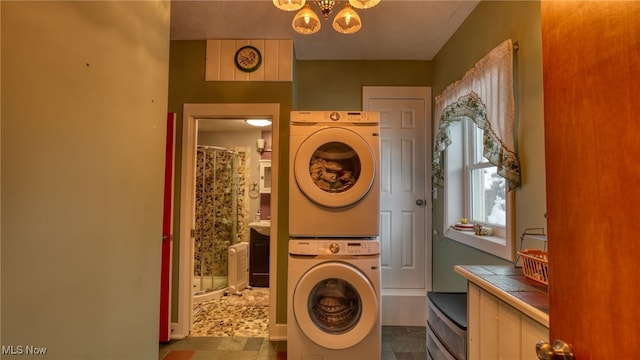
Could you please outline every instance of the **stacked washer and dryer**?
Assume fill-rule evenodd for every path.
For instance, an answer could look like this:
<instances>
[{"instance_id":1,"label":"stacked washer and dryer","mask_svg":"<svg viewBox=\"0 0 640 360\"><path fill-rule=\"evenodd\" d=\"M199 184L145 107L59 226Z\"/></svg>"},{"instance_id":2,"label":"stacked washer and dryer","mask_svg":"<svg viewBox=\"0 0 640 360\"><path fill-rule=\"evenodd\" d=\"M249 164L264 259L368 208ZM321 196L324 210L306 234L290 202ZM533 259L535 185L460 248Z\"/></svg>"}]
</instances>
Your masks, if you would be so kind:
<instances>
[{"instance_id":1,"label":"stacked washer and dryer","mask_svg":"<svg viewBox=\"0 0 640 360\"><path fill-rule=\"evenodd\" d=\"M287 358L291 360L312 359L316 360L379 359L381 354L380 294L379 193L379 116L377 112L313 111L293 111L291 115L290 137L289 224Z\"/></svg>"}]
</instances>

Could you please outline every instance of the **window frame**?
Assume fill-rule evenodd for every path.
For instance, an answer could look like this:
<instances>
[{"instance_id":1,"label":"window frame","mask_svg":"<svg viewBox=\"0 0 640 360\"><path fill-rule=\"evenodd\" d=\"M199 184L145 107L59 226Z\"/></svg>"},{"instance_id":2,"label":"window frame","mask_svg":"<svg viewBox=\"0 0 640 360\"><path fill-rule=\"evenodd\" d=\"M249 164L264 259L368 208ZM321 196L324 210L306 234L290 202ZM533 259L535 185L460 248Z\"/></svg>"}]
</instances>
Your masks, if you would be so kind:
<instances>
[{"instance_id":1,"label":"window frame","mask_svg":"<svg viewBox=\"0 0 640 360\"><path fill-rule=\"evenodd\" d=\"M497 171L497 166L493 165L489 161L483 154L483 134L484 130L480 129L474 122L467 118L462 121L463 129L464 133L462 142L461 142L465 156L463 166L465 178L465 188L467 191L465 198L464 217L475 223L491 227L500 237L504 237L504 229L506 226L506 217L504 225L480 221L476 221L472 215L474 212L474 195L477 195L473 192L474 186L474 170L480 170L494 167ZM504 189L505 197L507 192L505 179Z\"/></svg>"},{"instance_id":2,"label":"window frame","mask_svg":"<svg viewBox=\"0 0 640 360\"><path fill-rule=\"evenodd\" d=\"M504 227L491 226L494 231L493 235L485 235L481 236L469 231L454 230L453 226L463 217L470 219L471 193L470 187L471 170L470 166L474 153L473 148L478 149L475 134L477 126L471 119L465 118L450 124L449 128L451 143L444 152L444 185L445 201L444 222L445 236L450 239L493 255L511 261L515 260L514 212L515 206L515 191L509 191L505 189L506 215ZM494 166L487 162L488 166Z\"/></svg>"}]
</instances>

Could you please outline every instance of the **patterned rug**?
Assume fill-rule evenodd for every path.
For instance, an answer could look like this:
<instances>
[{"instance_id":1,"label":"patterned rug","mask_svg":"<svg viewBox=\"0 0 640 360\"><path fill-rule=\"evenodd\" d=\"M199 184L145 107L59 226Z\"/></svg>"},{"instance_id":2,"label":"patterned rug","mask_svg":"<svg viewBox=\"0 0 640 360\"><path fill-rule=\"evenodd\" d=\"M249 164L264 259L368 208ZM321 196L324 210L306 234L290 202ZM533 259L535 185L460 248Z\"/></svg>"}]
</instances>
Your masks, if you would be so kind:
<instances>
[{"instance_id":1,"label":"patterned rug","mask_svg":"<svg viewBox=\"0 0 640 360\"><path fill-rule=\"evenodd\" d=\"M217 299L203 302L194 305L194 321L191 336L198 337L268 337L269 299L269 289L255 288L253 289L244 289L241 296L231 294Z\"/></svg>"}]
</instances>

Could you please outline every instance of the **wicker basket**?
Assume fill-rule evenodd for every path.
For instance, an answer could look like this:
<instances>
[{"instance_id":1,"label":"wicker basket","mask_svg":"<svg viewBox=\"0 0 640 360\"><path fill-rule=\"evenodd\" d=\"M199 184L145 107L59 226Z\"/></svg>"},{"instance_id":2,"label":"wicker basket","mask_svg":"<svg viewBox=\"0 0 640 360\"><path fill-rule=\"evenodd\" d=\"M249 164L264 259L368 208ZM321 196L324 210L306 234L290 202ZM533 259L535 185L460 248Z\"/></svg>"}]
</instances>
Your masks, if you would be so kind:
<instances>
[{"instance_id":1,"label":"wicker basket","mask_svg":"<svg viewBox=\"0 0 640 360\"><path fill-rule=\"evenodd\" d=\"M534 250L530 249L519 252L522 262L522 268L525 276L535 281L548 285L548 265L547 252L539 250Z\"/></svg>"}]
</instances>

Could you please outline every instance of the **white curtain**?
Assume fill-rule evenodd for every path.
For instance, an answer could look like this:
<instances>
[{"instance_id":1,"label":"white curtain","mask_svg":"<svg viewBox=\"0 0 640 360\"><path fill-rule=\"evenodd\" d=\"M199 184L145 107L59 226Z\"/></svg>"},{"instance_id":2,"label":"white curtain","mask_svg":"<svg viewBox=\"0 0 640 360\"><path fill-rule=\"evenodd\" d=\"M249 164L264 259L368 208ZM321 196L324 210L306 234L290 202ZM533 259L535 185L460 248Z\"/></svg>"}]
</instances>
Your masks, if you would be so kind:
<instances>
[{"instance_id":1,"label":"white curtain","mask_svg":"<svg viewBox=\"0 0 640 360\"><path fill-rule=\"evenodd\" d=\"M520 185L520 170L518 157L515 153L514 136L515 110L513 91L513 45L510 38L499 45L483 58L459 80L447 87L435 100L435 114L438 128L434 151L434 159L432 165L434 184L443 185L442 153L451 143L448 127L451 123L468 117L475 122L477 126L484 130L483 149L485 157L494 165L498 167L498 174L507 180L508 189L512 190Z\"/></svg>"}]
</instances>

